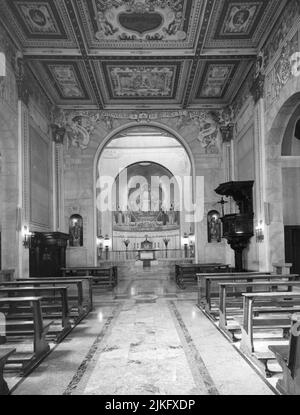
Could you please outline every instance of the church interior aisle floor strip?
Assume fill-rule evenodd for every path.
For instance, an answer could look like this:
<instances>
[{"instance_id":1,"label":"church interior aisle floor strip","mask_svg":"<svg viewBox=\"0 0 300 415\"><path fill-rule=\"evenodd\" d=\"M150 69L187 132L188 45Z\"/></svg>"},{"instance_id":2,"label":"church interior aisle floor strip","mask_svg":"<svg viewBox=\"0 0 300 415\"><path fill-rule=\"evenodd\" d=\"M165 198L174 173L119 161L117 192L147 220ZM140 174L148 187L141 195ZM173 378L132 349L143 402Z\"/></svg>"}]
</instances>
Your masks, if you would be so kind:
<instances>
[{"instance_id":1,"label":"church interior aisle floor strip","mask_svg":"<svg viewBox=\"0 0 300 415\"><path fill-rule=\"evenodd\" d=\"M273 391L216 328L213 324L196 306L195 292L177 293L174 283L163 280L141 279L124 284L123 300L118 297L123 294L119 286L118 292L110 296L99 292L95 297L95 309L88 318L79 324L66 340L59 344L37 369L14 390L14 395L51 395L159 395L232 395L237 394L272 395Z\"/></svg>"}]
</instances>

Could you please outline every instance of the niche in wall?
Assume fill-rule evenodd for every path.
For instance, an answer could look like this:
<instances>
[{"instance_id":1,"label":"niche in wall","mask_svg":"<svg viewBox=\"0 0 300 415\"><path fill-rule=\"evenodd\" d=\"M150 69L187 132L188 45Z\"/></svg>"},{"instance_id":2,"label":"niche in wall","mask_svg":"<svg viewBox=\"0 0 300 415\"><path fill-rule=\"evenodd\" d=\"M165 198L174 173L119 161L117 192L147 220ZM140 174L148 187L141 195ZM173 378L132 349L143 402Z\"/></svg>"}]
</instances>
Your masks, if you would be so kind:
<instances>
[{"instance_id":1,"label":"niche in wall","mask_svg":"<svg viewBox=\"0 0 300 415\"><path fill-rule=\"evenodd\" d=\"M221 223L220 214L217 210L213 210L209 212L208 211L207 219L208 239L208 243L219 242L221 242L222 235L221 234Z\"/></svg>"},{"instance_id":2,"label":"niche in wall","mask_svg":"<svg viewBox=\"0 0 300 415\"><path fill-rule=\"evenodd\" d=\"M69 241L70 247L82 247L83 245L83 220L82 216L78 214L75 214L70 217L69 222L69 233L70 237Z\"/></svg>"}]
</instances>

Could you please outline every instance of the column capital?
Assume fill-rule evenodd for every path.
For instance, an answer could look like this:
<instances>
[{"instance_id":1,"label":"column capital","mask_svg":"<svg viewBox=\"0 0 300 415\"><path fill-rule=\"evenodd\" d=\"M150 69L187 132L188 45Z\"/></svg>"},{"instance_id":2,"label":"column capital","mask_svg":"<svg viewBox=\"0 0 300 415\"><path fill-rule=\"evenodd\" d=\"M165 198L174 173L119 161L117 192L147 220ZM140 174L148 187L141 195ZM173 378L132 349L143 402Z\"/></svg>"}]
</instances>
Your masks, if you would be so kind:
<instances>
[{"instance_id":1,"label":"column capital","mask_svg":"<svg viewBox=\"0 0 300 415\"><path fill-rule=\"evenodd\" d=\"M19 100L23 101L23 103L27 106L28 106L30 93L28 85L28 82L26 78L25 69L25 62L23 56L20 52L17 52L14 63L14 70L16 79L18 96Z\"/></svg>"},{"instance_id":2,"label":"column capital","mask_svg":"<svg viewBox=\"0 0 300 415\"><path fill-rule=\"evenodd\" d=\"M220 128L221 136L222 134L223 143L229 143L233 140L234 130L234 123L229 123L225 125L221 125Z\"/></svg>"},{"instance_id":3,"label":"column capital","mask_svg":"<svg viewBox=\"0 0 300 415\"><path fill-rule=\"evenodd\" d=\"M262 98L264 98L264 91L265 77L264 75L260 73L254 80L251 88L250 91L254 99L255 103L256 103Z\"/></svg>"},{"instance_id":4,"label":"column capital","mask_svg":"<svg viewBox=\"0 0 300 415\"><path fill-rule=\"evenodd\" d=\"M57 124L51 124L52 136L53 141L58 144L63 144L64 139L66 132L66 128L58 126Z\"/></svg>"}]
</instances>

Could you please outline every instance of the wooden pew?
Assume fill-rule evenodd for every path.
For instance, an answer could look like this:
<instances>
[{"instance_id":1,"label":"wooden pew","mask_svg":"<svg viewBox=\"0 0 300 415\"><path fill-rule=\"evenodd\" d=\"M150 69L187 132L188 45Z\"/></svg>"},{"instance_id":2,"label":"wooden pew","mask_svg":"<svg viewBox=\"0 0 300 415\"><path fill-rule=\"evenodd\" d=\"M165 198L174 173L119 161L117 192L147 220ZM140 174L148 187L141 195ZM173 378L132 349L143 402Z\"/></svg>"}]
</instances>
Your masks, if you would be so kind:
<instances>
[{"instance_id":1,"label":"wooden pew","mask_svg":"<svg viewBox=\"0 0 300 415\"><path fill-rule=\"evenodd\" d=\"M4 367L6 363L8 358L13 354L15 353L16 349L14 348L1 348L0 346L0 395L8 395L9 393L9 389L7 384L4 378Z\"/></svg>"},{"instance_id":2,"label":"wooden pew","mask_svg":"<svg viewBox=\"0 0 300 415\"><path fill-rule=\"evenodd\" d=\"M103 267L95 267L91 266L89 267L69 267L61 269L63 277L69 276L73 277L80 276L92 276L95 283L100 286L100 285L105 288L106 287L113 289L118 283L118 275L117 266Z\"/></svg>"},{"instance_id":3,"label":"wooden pew","mask_svg":"<svg viewBox=\"0 0 300 415\"><path fill-rule=\"evenodd\" d=\"M243 293L244 300L243 315L243 319L241 323L242 339L240 345L240 350L246 355L250 357L259 365L263 364L262 367L265 371L266 375L270 376L267 363L270 359L274 359L274 355L268 351L264 352L255 350L254 341L254 331L260 330L269 331L279 330L283 332L283 337L281 337L281 341L285 338L290 328L290 315L300 311L300 292L258 292L256 293ZM267 334L263 339L271 341ZM269 309L271 316L265 316ZM274 311L276 308L276 317L272 315ZM265 314L264 319L260 315L261 313ZM274 337L271 339L274 341Z\"/></svg>"},{"instance_id":4,"label":"wooden pew","mask_svg":"<svg viewBox=\"0 0 300 415\"><path fill-rule=\"evenodd\" d=\"M243 312L243 300L242 293L247 292L249 288L260 292L278 291L279 290L284 291L285 286L286 288L300 287L300 281L273 281L255 281L251 283L247 282L220 282L219 285L220 298L219 303L219 311L218 315L219 319L219 328L227 334L233 339L232 333L240 329L239 325L228 325L228 316L230 309L234 308L234 315L237 316L237 309L239 309L241 315ZM275 308L274 312L276 312Z\"/></svg>"},{"instance_id":5,"label":"wooden pew","mask_svg":"<svg viewBox=\"0 0 300 415\"><path fill-rule=\"evenodd\" d=\"M281 379L279 379L276 386L279 391L283 394L292 395L300 395L300 333L299 329L300 323L300 315L296 314L292 316L291 333L290 338L289 345L277 346L269 346L270 351L274 354L283 371L283 375Z\"/></svg>"},{"instance_id":6,"label":"wooden pew","mask_svg":"<svg viewBox=\"0 0 300 415\"><path fill-rule=\"evenodd\" d=\"M85 307L83 297L83 285L84 281L81 279L70 279L72 278L64 279L61 278L57 279L31 279L25 280L23 279L12 282L0 283L0 286L7 287L27 287L34 286L32 287L51 286L66 286L64 285L72 286L76 286L77 294L74 298L69 296L68 297L69 302L74 299L77 310L75 316L71 311L70 315L73 317L76 324L80 322L89 312L91 309L90 301Z\"/></svg>"},{"instance_id":7,"label":"wooden pew","mask_svg":"<svg viewBox=\"0 0 300 415\"><path fill-rule=\"evenodd\" d=\"M13 269L9 269L7 270L0 270L0 282L7 282L12 281L14 280L14 276L15 270Z\"/></svg>"},{"instance_id":8,"label":"wooden pew","mask_svg":"<svg viewBox=\"0 0 300 415\"><path fill-rule=\"evenodd\" d=\"M211 312L211 307L212 293L217 299L219 296L219 286L213 294L212 292L212 284L216 283L218 284L224 282L236 282L241 281L246 282L260 281L282 280L287 279L287 281L294 281L299 279L299 275L295 274L281 275L265 273L257 272L253 272L247 273L204 274L197 274L198 282L198 306L202 309L209 313Z\"/></svg>"},{"instance_id":9,"label":"wooden pew","mask_svg":"<svg viewBox=\"0 0 300 415\"><path fill-rule=\"evenodd\" d=\"M54 287L5 287L7 288L0 287L0 296L5 295L9 297L30 296L38 296L42 298L42 311L44 320L49 319L51 320L60 318L61 322L61 329L58 331L49 329L48 333L56 336L54 341L61 342L71 330L72 326L70 320L69 312L67 287L63 286ZM26 318L26 317L30 311L26 306L22 305L22 307L15 308L15 313L9 316L10 319L14 319Z\"/></svg>"},{"instance_id":10,"label":"wooden pew","mask_svg":"<svg viewBox=\"0 0 300 415\"><path fill-rule=\"evenodd\" d=\"M5 309L9 316L10 310L7 311L7 307L12 310L16 307L22 304L30 304L31 316L32 320L16 321L12 321L6 320L5 324L6 328L5 337L2 332L0 339L0 344L10 344L16 348L16 353L7 359L6 365L21 365L22 374L27 374L34 367L49 353L50 349L48 342L46 340L46 334L53 321L44 324L42 314L41 302L42 298L40 297L16 297L14 298L0 298L0 312ZM23 339L33 337L33 347L31 351L24 352L24 342L22 343Z\"/></svg>"},{"instance_id":11,"label":"wooden pew","mask_svg":"<svg viewBox=\"0 0 300 415\"><path fill-rule=\"evenodd\" d=\"M88 300L90 311L94 309L93 300L93 281L94 277L92 276L88 276L72 277L70 274L63 278L67 281L74 280L82 280L88 284ZM49 281L54 280L58 282L59 283L61 283L62 279L62 277L44 277L40 278L34 277L30 277L32 278L24 279L17 279L17 281L38 281L42 280Z\"/></svg>"},{"instance_id":12,"label":"wooden pew","mask_svg":"<svg viewBox=\"0 0 300 415\"><path fill-rule=\"evenodd\" d=\"M185 290L187 284L195 284L197 281L196 273L227 273L231 271L229 265L222 264L218 263L208 263L206 264L182 264L180 265L176 264L175 269L175 280L178 287Z\"/></svg>"}]
</instances>

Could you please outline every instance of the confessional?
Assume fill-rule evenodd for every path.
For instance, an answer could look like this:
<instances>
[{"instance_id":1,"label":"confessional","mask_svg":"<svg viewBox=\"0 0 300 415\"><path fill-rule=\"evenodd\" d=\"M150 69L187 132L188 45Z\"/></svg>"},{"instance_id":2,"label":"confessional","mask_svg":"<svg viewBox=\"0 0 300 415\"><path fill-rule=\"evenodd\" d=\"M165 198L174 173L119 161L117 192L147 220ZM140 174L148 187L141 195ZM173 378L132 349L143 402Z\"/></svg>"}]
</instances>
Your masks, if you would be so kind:
<instances>
[{"instance_id":1,"label":"confessional","mask_svg":"<svg viewBox=\"0 0 300 415\"><path fill-rule=\"evenodd\" d=\"M66 252L67 242L69 238L68 234L57 232L35 232L31 237L29 252L29 269L30 277L57 277L62 275L61 269L66 267Z\"/></svg>"}]
</instances>

